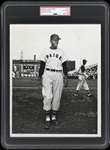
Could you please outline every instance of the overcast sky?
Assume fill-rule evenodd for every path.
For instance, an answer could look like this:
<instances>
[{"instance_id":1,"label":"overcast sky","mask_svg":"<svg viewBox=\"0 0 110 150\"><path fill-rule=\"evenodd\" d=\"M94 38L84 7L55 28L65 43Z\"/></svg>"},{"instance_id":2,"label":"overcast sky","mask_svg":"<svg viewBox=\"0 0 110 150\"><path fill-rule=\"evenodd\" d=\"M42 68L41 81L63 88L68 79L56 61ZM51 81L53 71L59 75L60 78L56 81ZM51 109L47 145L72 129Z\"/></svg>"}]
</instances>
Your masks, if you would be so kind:
<instances>
[{"instance_id":1,"label":"overcast sky","mask_svg":"<svg viewBox=\"0 0 110 150\"><path fill-rule=\"evenodd\" d=\"M44 25L38 24L40 25L33 25L29 24L25 25L10 25L10 46L11 58L14 59L20 59L21 55L21 51L23 51L23 58L26 59L33 59L35 54L37 59L40 59L40 55L42 51L51 46L49 41L50 35L54 33L58 34L61 38L58 47L63 49L65 52L68 58L68 60L75 60L76 62L76 70L80 65L80 61L84 58L88 60L87 65L91 65L97 63L99 63L99 59L101 51L101 27L99 24L95 25L74 24L68 25Z\"/></svg>"}]
</instances>

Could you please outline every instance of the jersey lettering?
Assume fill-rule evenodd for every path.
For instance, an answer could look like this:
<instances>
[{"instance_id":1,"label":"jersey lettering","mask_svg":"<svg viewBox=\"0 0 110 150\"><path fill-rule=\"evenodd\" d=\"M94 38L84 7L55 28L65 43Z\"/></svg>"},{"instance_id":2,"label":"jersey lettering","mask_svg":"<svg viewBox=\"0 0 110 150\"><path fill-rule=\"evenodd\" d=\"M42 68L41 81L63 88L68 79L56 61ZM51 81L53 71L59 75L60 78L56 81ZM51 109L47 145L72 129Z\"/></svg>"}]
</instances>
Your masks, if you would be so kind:
<instances>
[{"instance_id":1,"label":"jersey lettering","mask_svg":"<svg viewBox=\"0 0 110 150\"><path fill-rule=\"evenodd\" d=\"M49 55L46 55L47 59L49 58Z\"/></svg>"},{"instance_id":2,"label":"jersey lettering","mask_svg":"<svg viewBox=\"0 0 110 150\"><path fill-rule=\"evenodd\" d=\"M53 53L53 57L55 57L55 53Z\"/></svg>"},{"instance_id":3,"label":"jersey lettering","mask_svg":"<svg viewBox=\"0 0 110 150\"><path fill-rule=\"evenodd\" d=\"M49 56L52 57L51 53Z\"/></svg>"},{"instance_id":4,"label":"jersey lettering","mask_svg":"<svg viewBox=\"0 0 110 150\"><path fill-rule=\"evenodd\" d=\"M57 54L53 53L53 54L46 55L47 60L48 59L52 57L54 57L59 58L60 61L62 58L62 57L58 55L60 54Z\"/></svg>"},{"instance_id":5,"label":"jersey lettering","mask_svg":"<svg viewBox=\"0 0 110 150\"><path fill-rule=\"evenodd\" d=\"M56 54L56 58L58 58L58 56L60 55Z\"/></svg>"},{"instance_id":6,"label":"jersey lettering","mask_svg":"<svg viewBox=\"0 0 110 150\"><path fill-rule=\"evenodd\" d=\"M60 56L59 59L60 60L63 58Z\"/></svg>"}]
</instances>

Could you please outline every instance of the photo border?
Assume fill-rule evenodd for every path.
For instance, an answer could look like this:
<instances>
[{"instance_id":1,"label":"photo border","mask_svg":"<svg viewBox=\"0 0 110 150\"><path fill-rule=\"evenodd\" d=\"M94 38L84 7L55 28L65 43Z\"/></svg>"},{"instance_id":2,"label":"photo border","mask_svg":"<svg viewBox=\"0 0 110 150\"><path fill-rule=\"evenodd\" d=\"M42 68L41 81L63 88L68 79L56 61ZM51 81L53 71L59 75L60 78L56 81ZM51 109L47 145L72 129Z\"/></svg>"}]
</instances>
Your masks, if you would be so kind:
<instances>
[{"instance_id":1,"label":"photo border","mask_svg":"<svg viewBox=\"0 0 110 150\"><path fill-rule=\"evenodd\" d=\"M71 134L63 134L65 133L59 134L60 133L56 134L49 134L43 133L45 134L41 133L42 134L38 133L31 134L27 133L23 134L24 133L12 133L12 100L13 102L12 98L12 94L10 94L10 137L28 137L26 136L31 137L101 137L101 113L102 115L101 108L101 100L102 102L101 97L101 24L97 24L97 27L98 25L100 29L100 41L99 45L100 51L98 51L98 71L97 88L97 132L99 133L95 134L73 134L75 133ZM12 52L10 47L10 93L12 93L14 87L12 85L12 57L11 59ZM10 24L10 27L14 25L14 26L18 25L23 26L27 25L29 26L33 26L31 25L38 26L36 25L41 26L39 25L44 26L46 25L50 26L55 25L55 24L48 25L49 24L38 24L40 25L36 24ZM76 27L76 25L81 26L86 25L84 26L88 26L90 25L95 26L96 24L71 24L73 26L75 25ZM56 24L56 27L58 25L60 26L64 25L68 25L66 26L71 25L69 24ZM10 35L11 37L11 32Z\"/></svg>"}]
</instances>

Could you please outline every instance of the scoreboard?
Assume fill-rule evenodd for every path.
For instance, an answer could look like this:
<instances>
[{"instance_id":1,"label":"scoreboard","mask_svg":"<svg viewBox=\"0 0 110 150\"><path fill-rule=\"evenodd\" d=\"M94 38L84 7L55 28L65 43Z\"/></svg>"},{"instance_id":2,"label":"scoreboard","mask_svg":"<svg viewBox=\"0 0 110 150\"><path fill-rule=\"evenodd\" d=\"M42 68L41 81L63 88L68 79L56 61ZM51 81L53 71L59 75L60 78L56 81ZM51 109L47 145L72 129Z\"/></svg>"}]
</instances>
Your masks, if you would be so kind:
<instances>
[{"instance_id":1,"label":"scoreboard","mask_svg":"<svg viewBox=\"0 0 110 150\"><path fill-rule=\"evenodd\" d=\"M34 70L34 65L27 65L23 66L23 69L28 70Z\"/></svg>"}]
</instances>

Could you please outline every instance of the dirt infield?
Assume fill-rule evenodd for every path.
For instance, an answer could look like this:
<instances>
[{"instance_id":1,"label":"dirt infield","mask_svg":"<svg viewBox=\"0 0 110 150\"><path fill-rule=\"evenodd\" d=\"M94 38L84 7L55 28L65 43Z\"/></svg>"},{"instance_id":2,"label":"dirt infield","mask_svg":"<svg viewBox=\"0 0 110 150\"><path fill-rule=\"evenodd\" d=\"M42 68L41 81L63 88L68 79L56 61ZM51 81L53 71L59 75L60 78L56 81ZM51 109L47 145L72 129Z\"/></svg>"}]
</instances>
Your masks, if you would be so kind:
<instances>
[{"instance_id":1,"label":"dirt infield","mask_svg":"<svg viewBox=\"0 0 110 150\"><path fill-rule=\"evenodd\" d=\"M42 91L37 89L19 88L13 88L12 107L12 133L27 134L36 134L40 133L47 134L51 133L52 134L97 134L97 96L96 81L94 81L90 83L91 87L94 87L94 89L91 89L92 96L89 98L85 92L84 90L81 90L79 97L74 97L75 91L74 89L63 90L61 101L60 112L59 110L58 117L59 125L56 127L52 125L50 129L45 131L44 126L45 117L43 109L43 100L41 92ZM16 87L28 87L35 87L36 85L35 79L29 80L26 79L24 83L21 80L17 79L18 80L14 80L13 86ZM72 84L72 80L69 81L70 88ZM77 85L77 80L75 80L73 85Z\"/></svg>"}]
</instances>

